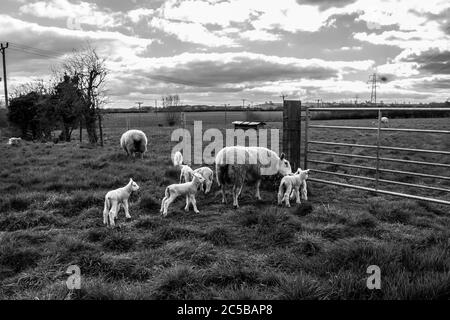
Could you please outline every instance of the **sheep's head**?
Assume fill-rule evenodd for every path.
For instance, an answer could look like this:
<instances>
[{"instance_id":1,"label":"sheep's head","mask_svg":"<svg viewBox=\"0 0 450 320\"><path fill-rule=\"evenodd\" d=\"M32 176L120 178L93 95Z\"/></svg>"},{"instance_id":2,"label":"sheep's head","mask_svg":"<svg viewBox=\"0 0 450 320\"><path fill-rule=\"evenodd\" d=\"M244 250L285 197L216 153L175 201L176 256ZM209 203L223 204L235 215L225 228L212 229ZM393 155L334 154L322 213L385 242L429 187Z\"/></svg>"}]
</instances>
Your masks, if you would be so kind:
<instances>
[{"instance_id":1,"label":"sheep's head","mask_svg":"<svg viewBox=\"0 0 450 320\"><path fill-rule=\"evenodd\" d=\"M213 176L210 176L209 178L205 180L205 184L204 193L207 194L210 192L211 187L213 183Z\"/></svg>"},{"instance_id":2,"label":"sheep's head","mask_svg":"<svg viewBox=\"0 0 450 320\"><path fill-rule=\"evenodd\" d=\"M285 158L285 154L283 152L280 157L280 159L278 163L278 173L279 173L284 176L289 175L292 173L292 169L290 164L288 160Z\"/></svg>"},{"instance_id":3,"label":"sheep's head","mask_svg":"<svg viewBox=\"0 0 450 320\"><path fill-rule=\"evenodd\" d=\"M199 174L195 172L193 174L193 181L195 181L200 184L204 184L203 183L205 180L202 175Z\"/></svg>"},{"instance_id":4,"label":"sheep's head","mask_svg":"<svg viewBox=\"0 0 450 320\"><path fill-rule=\"evenodd\" d=\"M134 192L139 190L140 189L139 185L130 178L131 190Z\"/></svg>"}]
</instances>

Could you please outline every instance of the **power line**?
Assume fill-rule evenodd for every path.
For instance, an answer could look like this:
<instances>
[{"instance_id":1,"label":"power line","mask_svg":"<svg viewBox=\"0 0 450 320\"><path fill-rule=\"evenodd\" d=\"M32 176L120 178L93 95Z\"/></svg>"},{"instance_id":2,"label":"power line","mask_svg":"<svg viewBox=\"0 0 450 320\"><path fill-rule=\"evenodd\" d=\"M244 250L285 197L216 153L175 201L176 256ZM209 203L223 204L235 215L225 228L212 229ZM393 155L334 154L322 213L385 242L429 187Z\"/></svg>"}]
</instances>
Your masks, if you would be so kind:
<instances>
[{"instance_id":1,"label":"power line","mask_svg":"<svg viewBox=\"0 0 450 320\"><path fill-rule=\"evenodd\" d=\"M17 52L21 52L26 53L32 55L38 56L51 59L53 59L63 62L61 61L65 61L64 60L58 57L54 56L52 56L35 52L29 51L22 49L13 48L11 47L10 49Z\"/></svg>"},{"instance_id":2,"label":"power line","mask_svg":"<svg viewBox=\"0 0 450 320\"><path fill-rule=\"evenodd\" d=\"M61 55L65 55L66 53L54 50L43 49L30 46L22 44L15 43L13 42L9 42L11 46L17 47L21 49L26 49L35 51L40 52L44 54L56 55L60 56Z\"/></svg>"}]
</instances>

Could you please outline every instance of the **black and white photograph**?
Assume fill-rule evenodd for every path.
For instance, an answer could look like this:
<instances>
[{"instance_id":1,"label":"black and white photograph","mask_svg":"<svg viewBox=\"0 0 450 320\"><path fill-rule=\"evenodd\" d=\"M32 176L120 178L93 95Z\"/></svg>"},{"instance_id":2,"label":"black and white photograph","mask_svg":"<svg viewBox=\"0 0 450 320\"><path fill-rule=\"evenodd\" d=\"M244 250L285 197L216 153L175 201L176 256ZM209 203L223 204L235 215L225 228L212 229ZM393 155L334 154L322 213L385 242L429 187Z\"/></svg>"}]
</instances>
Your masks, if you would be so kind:
<instances>
[{"instance_id":1,"label":"black and white photograph","mask_svg":"<svg viewBox=\"0 0 450 320\"><path fill-rule=\"evenodd\" d=\"M134 300L165 303L164 316L180 319L278 317L284 307L300 312L302 302L317 300L387 301L394 300L450 300L450 4L448 0L74 0L0 0L0 301Z\"/></svg>"}]
</instances>

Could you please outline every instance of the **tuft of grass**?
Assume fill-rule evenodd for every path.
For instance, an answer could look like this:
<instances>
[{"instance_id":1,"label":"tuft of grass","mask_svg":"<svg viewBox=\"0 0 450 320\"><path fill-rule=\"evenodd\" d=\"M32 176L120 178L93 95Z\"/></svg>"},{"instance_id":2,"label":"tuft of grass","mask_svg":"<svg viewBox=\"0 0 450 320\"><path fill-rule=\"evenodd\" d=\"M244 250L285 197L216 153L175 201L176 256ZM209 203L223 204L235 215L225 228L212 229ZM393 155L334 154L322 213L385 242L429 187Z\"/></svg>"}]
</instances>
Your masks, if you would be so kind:
<instances>
[{"instance_id":1,"label":"tuft of grass","mask_svg":"<svg viewBox=\"0 0 450 320\"><path fill-rule=\"evenodd\" d=\"M128 234L119 231L113 230L113 232L107 235L105 239L102 242L102 247L105 249L113 251L124 252L130 251L135 245L137 241L138 240L134 237Z\"/></svg>"},{"instance_id":2,"label":"tuft of grass","mask_svg":"<svg viewBox=\"0 0 450 320\"><path fill-rule=\"evenodd\" d=\"M393 223L407 223L411 222L416 215L421 213L418 211L419 206L415 202L408 200L392 201L388 201L381 198L374 198L369 200L369 212L379 218L380 220Z\"/></svg>"},{"instance_id":3,"label":"tuft of grass","mask_svg":"<svg viewBox=\"0 0 450 320\"><path fill-rule=\"evenodd\" d=\"M145 194L141 196L138 204L139 208L146 211L147 212L151 212L157 210L159 213L160 206L160 202L158 201L151 195L150 195Z\"/></svg>"},{"instance_id":4,"label":"tuft of grass","mask_svg":"<svg viewBox=\"0 0 450 320\"><path fill-rule=\"evenodd\" d=\"M278 282L280 293L279 298L285 300L314 300L323 299L327 297L327 287L321 282L310 275L302 272L294 277L282 275L278 277Z\"/></svg>"},{"instance_id":5,"label":"tuft of grass","mask_svg":"<svg viewBox=\"0 0 450 320\"><path fill-rule=\"evenodd\" d=\"M0 230L5 231L9 231L24 230L32 228L39 226L54 227L64 226L65 224L63 220L59 217L56 217L51 213L41 210L33 210L22 213L18 213L6 215L0 217Z\"/></svg>"},{"instance_id":6,"label":"tuft of grass","mask_svg":"<svg viewBox=\"0 0 450 320\"><path fill-rule=\"evenodd\" d=\"M178 265L171 268L162 273L155 281L155 289L152 298L160 300L179 300L196 299L195 291L202 291L201 279L201 275L191 267L182 265Z\"/></svg>"},{"instance_id":7,"label":"tuft of grass","mask_svg":"<svg viewBox=\"0 0 450 320\"><path fill-rule=\"evenodd\" d=\"M15 273L17 273L27 269L35 267L41 258L41 254L38 249L30 248L27 249L23 248L17 248L12 244L7 244L4 246L0 247L0 266L3 272L8 271Z\"/></svg>"},{"instance_id":8,"label":"tuft of grass","mask_svg":"<svg viewBox=\"0 0 450 320\"><path fill-rule=\"evenodd\" d=\"M218 227L214 228L205 234L205 239L208 241L212 242L214 245L219 246L224 246L231 245L233 242L228 230L222 227Z\"/></svg>"},{"instance_id":9,"label":"tuft of grass","mask_svg":"<svg viewBox=\"0 0 450 320\"><path fill-rule=\"evenodd\" d=\"M178 169L173 167L166 169L164 175L166 177L174 180L178 180L179 178L180 173Z\"/></svg>"}]
</instances>

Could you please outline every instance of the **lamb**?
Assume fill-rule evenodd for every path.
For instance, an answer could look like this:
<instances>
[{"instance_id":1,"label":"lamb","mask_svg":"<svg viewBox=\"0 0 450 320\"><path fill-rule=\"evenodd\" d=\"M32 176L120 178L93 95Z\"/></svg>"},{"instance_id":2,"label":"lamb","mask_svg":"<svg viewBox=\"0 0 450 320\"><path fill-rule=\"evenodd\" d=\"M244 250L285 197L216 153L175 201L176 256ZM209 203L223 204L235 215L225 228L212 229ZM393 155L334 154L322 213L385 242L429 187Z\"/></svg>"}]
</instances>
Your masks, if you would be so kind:
<instances>
[{"instance_id":1,"label":"lamb","mask_svg":"<svg viewBox=\"0 0 450 320\"><path fill-rule=\"evenodd\" d=\"M193 176L193 172L194 172L191 167L185 164L183 164L183 157L181 153L182 152L177 151L174 155L173 160L172 158L174 166L180 168L181 171L180 174L179 182L180 184L184 182L189 182L191 181Z\"/></svg>"},{"instance_id":2,"label":"lamb","mask_svg":"<svg viewBox=\"0 0 450 320\"><path fill-rule=\"evenodd\" d=\"M195 195L200 187L203 183L205 179L199 174L195 173L194 172L192 181L179 184L173 184L168 186L165 190L165 196L162 201L161 206L160 212L163 216L167 216L169 206L174 200L180 196L186 196L186 202L185 211L188 212L189 210L190 203L192 203L195 213L200 213L196 205Z\"/></svg>"},{"instance_id":3,"label":"lamb","mask_svg":"<svg viewBox=\"0 0 450 320\"><path fill-rule=\"evenodd\" d=\"M283 177L280 183L278 194L278 205L282 205L283 200L284 200L286 207L290 207L289 199L289 195L296 198L296 203L301 205L300 194L299 188L302 187L302 196L304 200L308 200L307 197L307 188L306 181L309 175L309 170L302 170L299 168L296 173L292 175L288 175Z\"/></svg>"},{"instance_id":4,"label":"lamb","mask_svg":"<svg viewBox=\"0 0 450 320\"><path fill-rule=\"evenodd\" d=\"M22 143L22 139L20 138L15 138L13 137L9 139L7 144L13 146L18 146Z\"/></svg>"},{"instance_id":5,"label":"lamb","mask_svg":"<svg viewBox=\"0 0 450 320\"><path fill-rule=\"evenodd\" d=\"M135 192L139 190L139 186L130 178L129 183L124 187L114 190L110 191L106 194L105 199L103 217L103 222L106 226L108 223L108 216L110 226L115 226L115 220L117 217L121 204L125 211L126 219L131 219L129 212L129 205L128 200L132 192Z\"/></svg>"},{"instance_id":6,"label":"lamb","mask_svg":"<svg viewBox=\"0 0 450 320\"><path fill-rule=\"evenodd\" d=\"M213 169L212 171L209 167L203 167L196 169L192 172L195 174L196 173L201 175L205 180L201 187L202 191L206 194L207 194L211 191L210 190L213 183L214 177Z\"/></svg>"},{"instance_id":7,"label":"lamb","mask_svg":"<svg viewBox=\"0 0 450 320\"><path fill-rule=\"evenodd\" d=\"M144 154L147 150L147 145L148 141L145 133L139 130L128 130L121 136L120 143L121 147L124 149L128 156L132 155L134 158L138 152L143 160Z\"/></svg>"}]
</instances>

